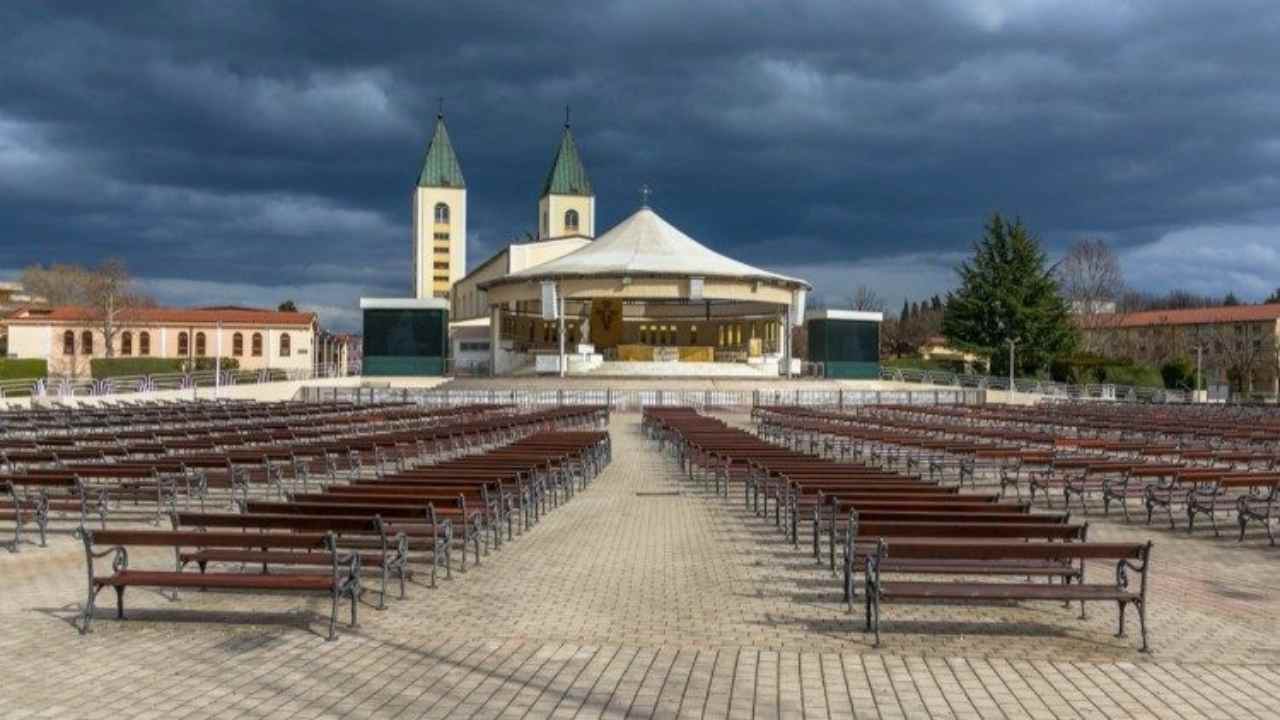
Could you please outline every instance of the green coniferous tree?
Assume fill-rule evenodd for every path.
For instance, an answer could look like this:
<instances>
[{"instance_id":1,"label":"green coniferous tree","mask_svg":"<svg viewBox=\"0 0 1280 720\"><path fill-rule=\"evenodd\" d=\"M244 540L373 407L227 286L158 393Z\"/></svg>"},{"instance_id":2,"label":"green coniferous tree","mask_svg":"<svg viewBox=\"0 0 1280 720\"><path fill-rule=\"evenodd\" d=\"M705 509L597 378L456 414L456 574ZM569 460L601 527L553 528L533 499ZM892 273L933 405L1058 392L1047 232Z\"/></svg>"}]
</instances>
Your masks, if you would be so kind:
<instances>
[{"instance_id":1,"label":"green coniferous tree","mask_svg":"<svg viewBox=\"0 0 1280 720\"><path fill-rule=\"evenodd\" d=\"M1077 336L1066 302L1060 294L1054 272L1037 240L1018 219L1009 224L997 212L986 226L983 239L974 245L974 257L957 267L961 287L948 295L943 315L943 334L955 345L989 352L992 357L992 373L1008 373L1008 339L1016 340L1016 371L1021 375L1030 375L1047 366L1054 356L1071 352L1076 346Z\"/></svg>"}]
</instances>

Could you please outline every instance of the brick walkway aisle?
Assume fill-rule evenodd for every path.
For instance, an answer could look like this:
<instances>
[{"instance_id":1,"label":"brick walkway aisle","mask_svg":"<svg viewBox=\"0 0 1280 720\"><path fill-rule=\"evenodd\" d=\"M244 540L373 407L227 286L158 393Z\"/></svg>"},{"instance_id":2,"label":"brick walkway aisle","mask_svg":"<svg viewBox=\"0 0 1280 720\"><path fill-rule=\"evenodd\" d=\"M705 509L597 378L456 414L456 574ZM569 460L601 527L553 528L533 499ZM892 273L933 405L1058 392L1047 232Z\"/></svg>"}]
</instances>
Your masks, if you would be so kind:
<instances>
[{"instance_id":1,"label":"brick walkway aisle","mask_svg":"<svg viewBox=\"0 0 1280 720\"><path fill-rule=\"evenodd\" d=\"M784 546L773 526L742 511L740 501L712 498L678 478L673 462L643 442L635 415L614 418L615 462L592 486L533 530L434 592L419 586L383 613L364 608L361 628L330 644L319 639L326 601L188 592L177 604L133 589L127 623L100 616L92 636L81 638L68 623L84 593L83 554L69 537L12 556L1 552L0 717L308 718L349 717L1109 717L1280 718L1280 578L1275 550L1100 523L1091 535L1105 539L1156 536L1156 604L1152 611L1154 656L1139 655L1133 642L1112 638L1114 614L1099 605L1083 623L1062 606L890 608L887 613L884 651L871 651L857 618L845 613L832 578L800 549Z\"/></svg>"}]
</instances>

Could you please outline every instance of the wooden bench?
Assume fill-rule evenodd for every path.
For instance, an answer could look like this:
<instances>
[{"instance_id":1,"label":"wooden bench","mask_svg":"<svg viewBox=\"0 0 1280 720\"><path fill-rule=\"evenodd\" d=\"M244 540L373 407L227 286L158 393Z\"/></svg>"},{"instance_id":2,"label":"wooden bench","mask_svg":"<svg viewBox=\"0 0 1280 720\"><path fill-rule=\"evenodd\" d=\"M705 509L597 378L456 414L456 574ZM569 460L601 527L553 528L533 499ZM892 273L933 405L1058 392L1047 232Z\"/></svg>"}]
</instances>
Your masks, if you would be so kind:
<instances>
[{"instance_id":1,"label":"wooden bench","mask_svg":"<svg viewBox=\"0 0 1280 720\"><path fill-rule=\"evenodd\" d=\"M1073 542L1023 543L910 541L881 541L866 556L866 630L875 633L875 646L880 647L880 616L882 603L901 600L927 602L1009 601L1108 602L1117 604L1119 609L1118 637L1125 636L1125 611L1130 604L1136 608L1141 632L1141 652L1149 652L1147 620L1151 544ZM1089 583L1082 575L1077 581L1060 584L1025 582L1000 582L977 579L960 582L919 580L885 581L882 571L889 557L904 560L921 560L932 562L953 560L985 562L996 573L1004 562L1070 563L1088 560L1116 561L1111 582ZM1138 576L1136 589L1131 576L1135 572Z\"/></svg>"},{"instance_id":2,"label":"wooden bench","mask_svg":"<svg viewBox=\"0 0 1280 720\"><path fill-rule=\"evenodd\" d=\"M172 514L172 526L175 531L186 529L215 530L318 532L332 532L344 548L369 551L359 553L361 566L380 571L379 609L384 609L389 575L394 574L399 582L401 599L405 598L405 583L409 576L409 543L404 533L392 533L380 518L340 517L325 517L236 513L212 513L179 512ZM178 553L179 568L194 562L204 574L210 562L243 563L260 564L263 573L267 573L270 565L303 566L328 565L324 554L255 549L202 548ZM432 587L435 585L435 562L432 558Z\"/></svg>"},{"instance_id":3,"label":"wooden bench","mask_svg":"<svg viewBox=\"0 0 1280 720\"><path fill-rule=\"evenodd\" d=\"M888 541L929 539L941 542L998 541L1032 541L1084 542L1087 538L1088 526L1050 518L1043 521L1016 522L1009 519L1038 518L1034 515L1020 516L1012 515L1005 519L980 522L967 522L941 515L925 521L874 520L862 518L858 511L851 511L845 530L843 568L844 599L851 602L855 589L857 559L877 538ZM1026 562L993 564L985 560L928 558L924 560L895 558L882 568L882 572L918 573L923 572L966 575L999 574L1071 578L1084 575L1083 565L1077 570L1059 565L1040 562Z\"/></svg>"},{"instance_id":4,"label":"wooden bench","mask_svg":"<svg viewBox=\"0 0 1280 720\"><path fill-rule=\"evenodd\" d=\"M357 627L357 607L360 590L360 560L358 554L340 554L333 533L266 533L133 530L93 530L85 528L79 531L85 548L88 576L87 601L81 613L80 633L90 633L98 593L109 586L115 590L117 598L117 619L124 619L124 593L131 586L178 589L254 590L268 592L303 592L328 594L333 600L327 640L336 639L336 625L339 602L348 597L351 602L351 628ZM187 548L306 552L321 553L328 562L329 572L324 574L190 573L180 570L138 570L130 567L129 547L168 547L178 553ZM95 561L111 557L110 574L97 574Z\"/></svg>"},{"instance_id":5,"label":"wooden bench","mask_svg":"<svg viewBox=\"0 0 1280 720\"><path fill-rule=\"evenodd\" d=\"M1277 497L1280 492L1280 474L1272 472L1255 473L1230 471L1211 479L1204 479L1195 483L1186 496L1186 510L1188 518L1188 532L1193 531L1196 517L1203 514L1209 518L1215 536L1220 535L1216 516L1220 509L1235 510L1240 529L1239 540L1243 541L1249 520L1261 520L1271 545L1275 542L1270 520L1275 516Z\"/></svg>"},{"instance_id":6,"label":"wooden bench","mask_svg":"<svg viewBox=\"0 0 1280 720\"><path fill-rule=\"evenodd\" d=\"M84 486L74 474L64 473L34 474L12 474L0 476L0 520L12 521L14 525L14 537L11 548L14 553L19 551L24 528L28 522L35 522L39 534L41 547L46 546L50 513L54 512L75 514L79 525L86 525L91 510L89 497ZM104 527L107 512L105 498L97 497L92 511L97 513Z\"/></svg>"}]
</instances>

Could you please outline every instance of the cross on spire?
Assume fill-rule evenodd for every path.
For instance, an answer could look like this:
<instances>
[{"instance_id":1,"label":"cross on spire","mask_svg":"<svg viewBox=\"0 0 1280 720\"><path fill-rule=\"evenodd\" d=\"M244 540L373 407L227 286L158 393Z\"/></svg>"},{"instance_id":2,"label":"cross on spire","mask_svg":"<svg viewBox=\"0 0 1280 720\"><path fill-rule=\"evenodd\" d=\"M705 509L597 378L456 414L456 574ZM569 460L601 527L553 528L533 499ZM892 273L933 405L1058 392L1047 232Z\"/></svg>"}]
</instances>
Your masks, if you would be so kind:
<instances>
[{"instance_id":1,"label":"cross on spire","mask_svg":"<svg viewBox=\"0 0 1280 720\"><path fill-rule=\"evenodd\" d=\"M570 127L571 121L571 110L570 105L566 104L565 107L565 120L564 124L566 128Z\"/></svg>"},{"instance_id":2,"label":"cross on spire","mask_svg":"<svg viewBox=\"0 0 1280 720\"><path fill-rule=\"evenodd\" d=\"M652 190L649 185L645 184L640 187L639 191L642 199L642 207L646 208L649 207L649 198L653 191Z\"/></svg>"},{"instance_id":3,"label":"cross on spire","mask_svg":"<svg viewBox=\"0 0 1280 720\"><path fill-rule=\"evenodd\" d=\"M444 97L438 97L438 118L443 118L444 114Z\"/></svg>"}]
</instances>

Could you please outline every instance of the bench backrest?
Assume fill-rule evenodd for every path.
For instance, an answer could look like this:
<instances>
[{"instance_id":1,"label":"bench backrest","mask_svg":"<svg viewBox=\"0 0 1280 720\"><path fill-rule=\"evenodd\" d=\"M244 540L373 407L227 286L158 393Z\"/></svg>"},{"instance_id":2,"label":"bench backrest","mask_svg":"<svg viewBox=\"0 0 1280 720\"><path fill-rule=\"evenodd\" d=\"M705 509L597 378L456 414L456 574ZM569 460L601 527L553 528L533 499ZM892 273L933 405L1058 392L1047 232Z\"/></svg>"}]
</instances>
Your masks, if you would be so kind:
<instances>
[{"instance_id":1,"label":"bench backrest","mask_svg":"<svg viewBox=\"0 0 1280 720\"><path fill-rule=\"evenodd\" d=\"M264 533L138 530L98 530L84 529L86 544L93 546L204 547L254 548L323 549L333 548L333 538L332 533Z\"/></svg>"},{"instance_id":2,"label":"bench backrest","mask_svg":"<svg viewBox=\"0 0 1280 720\"><path fill-rule=\"evenodd\" d=\"M921 540L899 540L886 540L888 557L911 559L1020 560L1068 560L1081 559L1120 560L1124 559L1141 560L1147 557L1152 544L1081 542L1012 542Z\"/></svg>"},{"instance_id":3,"label":"bench backrest","mask_svg":"<svg viewBox=\"0 0 1280 720\"><path fill-rule=\"evenodd\" d=\"M277 514L176 512L172 514L171 521L175 530L185 528L289 529L298 531L351 533L364 532L384 535L384 526L380 518L329 516L316 516Z\"/></svg>"}]
</instances>

